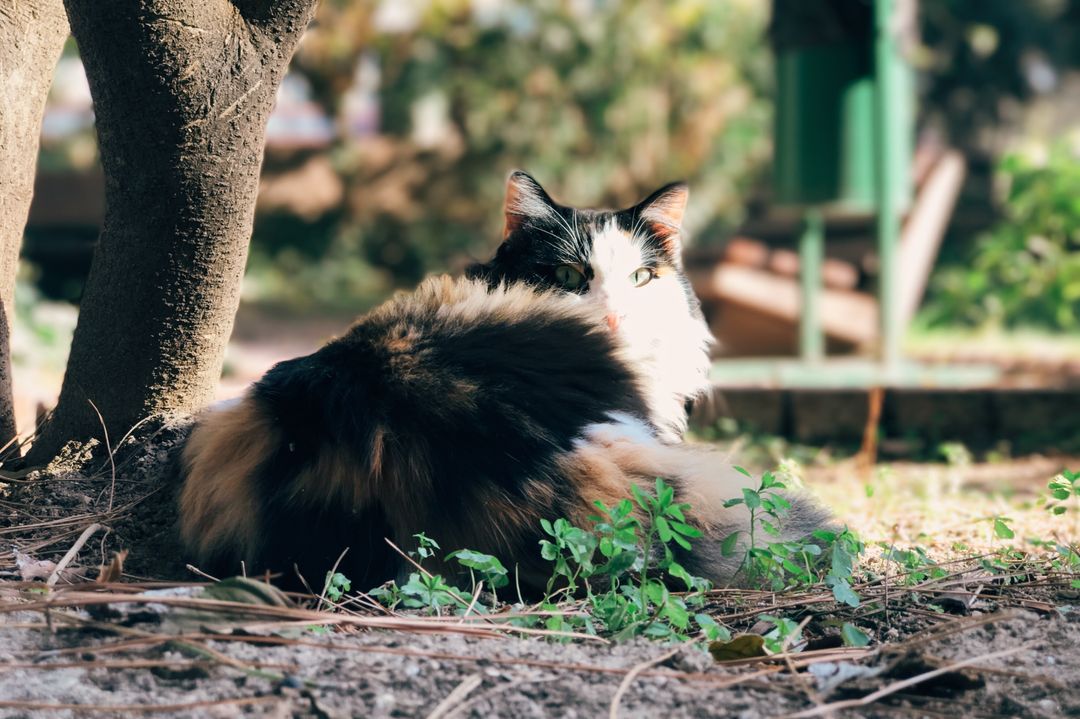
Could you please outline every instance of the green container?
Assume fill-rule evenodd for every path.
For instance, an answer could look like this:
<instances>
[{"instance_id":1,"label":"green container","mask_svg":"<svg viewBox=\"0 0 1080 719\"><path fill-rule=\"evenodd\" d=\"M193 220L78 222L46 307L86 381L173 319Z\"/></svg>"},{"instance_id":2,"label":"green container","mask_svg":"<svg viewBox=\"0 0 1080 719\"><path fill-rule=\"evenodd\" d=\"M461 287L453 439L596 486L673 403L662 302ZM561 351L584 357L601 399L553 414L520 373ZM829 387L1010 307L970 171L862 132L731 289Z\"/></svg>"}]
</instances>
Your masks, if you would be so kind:
<instances>
[{"instance_id":1,"label":"green container","mask_svg":"<svg viewBox=\"0 0 1080 719\"><path fill-rule=\"evenodd\" d=\"M845 211L874 212L878 180L877 169L874 65L871 37L863 41L817 45L780 51L777 60L777 94L775 148L775 189L778 203L800 205L837 205ZM901 113L905 130L900 147L891 148L904 161L894 163L898 176L894 178L899 209L905 209L910 201L910 160L912 153L913 77L909 67L901 63L890 63L897 89L892 105Z\"/></svg>"}]
</instances>

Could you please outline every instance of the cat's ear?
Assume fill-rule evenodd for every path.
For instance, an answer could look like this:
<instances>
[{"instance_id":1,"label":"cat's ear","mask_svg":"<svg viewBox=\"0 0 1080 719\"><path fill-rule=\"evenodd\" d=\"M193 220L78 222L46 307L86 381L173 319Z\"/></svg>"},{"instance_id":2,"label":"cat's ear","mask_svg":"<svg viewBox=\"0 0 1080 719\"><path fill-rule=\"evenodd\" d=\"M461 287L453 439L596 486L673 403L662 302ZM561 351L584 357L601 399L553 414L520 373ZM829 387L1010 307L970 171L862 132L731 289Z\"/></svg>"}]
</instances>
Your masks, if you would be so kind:
<instances>
[{"instance_id":1,"label":"cat's ear","mask_svg":"<svg viewBox=\"0 0 1080 719\"><path fill-rule=\"evenodd\" d=\"M681 227L688 200L688 186L682 182L675 182L662 187L636 206L636 213L647 225L652 235L660 241L666 251L674 253L681 249Z\"/></svg>"},{"instance_id":2,"label":"cat's ear","mask_svg":"<svg viewBox=\"0 0 1080 719\"><path fill-rule=\"evenodd\" d=\"M504 205L505 225L503 239L521 227L527 219L542 219L556 213L554 202L537 181L528 174L520 170L516 170L508 177Z\"/></svg>"}]
</instances>

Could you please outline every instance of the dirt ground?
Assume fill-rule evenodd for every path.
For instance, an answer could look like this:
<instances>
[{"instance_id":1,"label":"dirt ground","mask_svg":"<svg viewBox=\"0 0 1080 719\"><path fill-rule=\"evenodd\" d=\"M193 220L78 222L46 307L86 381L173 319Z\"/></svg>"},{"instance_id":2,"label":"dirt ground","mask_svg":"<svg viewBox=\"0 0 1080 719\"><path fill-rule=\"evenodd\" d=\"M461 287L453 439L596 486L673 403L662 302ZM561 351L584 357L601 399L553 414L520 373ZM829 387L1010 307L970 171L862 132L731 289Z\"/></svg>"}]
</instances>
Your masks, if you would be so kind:
<instances>
[{"instance_id":1,"label":"dirt ground","mask_svg":"<svg viewBox=\"0 0 1080 719\"><path fill-rule=\"evenodd\" d=\"M766 662L732 668L715 665L699 646L684 647L672 656L669 647L642 640L619 645L555 643L536 639L475 639L448 634L424 635L376 631L307 639L308 644L276 646L251 642L249 637L193 640L220 657L208 662L180 643L155 643L117 652L126 638L82 629L30 629L13 623L0 629L0 716L32 716L50 705L69 705L60 716L126 714L109 708L129 704L130 710L159 712L174 716L231 716L243 713L259 716L476 717L594 717L608 715L620 686L635 667L649 667L631 679L616 708L623 717L781 717L867 694L937 668L977 658L977 663L898 691L866 706L848 710L850 716L877 716L1048 717L1080 715L1080 652L1080 615L1057 617L1022 612L984 616L969 629L942 637L940 624L903 648L872 653L856 661L819 662L793 677L784 666ZM838 685L841 672L867 671ZM41 618L25 616L28 628Z\"/></svg>"},{"instance_id":2,"label":"dirt ground","mask_svg":"<svg viewBox=\"0 0 1080 719\"><path fill-rule=\"evenodd\" d=\"M828 593L715 592L706 611L735 632L762 633L761 615L772 614L803 622L805 641L786 653L717 664L700 640L679 646L642 640L619 644L593 639L526 637L479 617L441 619L365 611L316 611L313 601L288 606L230 605L231 614L206 611L198 576L186 569L173 542L167 454L184 431L184 422L164 422L141 442L109 456L96 447L77 449L43 473L7 480L0 491L0 717L164 715L168 716L457 717L698 717L859 716L1042 717L1080 716L1080 595L1067 578L1026 563L1004 573L987 572L973 557L1001 543L988 532L987 517L1009 512L1018 548L1028 536L1067 538L1073 522L1055 526L1036 500L1047 479L1076 459L1048 457L946 465L904 465L859 469L848 463L823 463L806 469L807 482L869 541L860 608L838 607ZM881 548L872 540L902 546L918 540L949 564L947 577L911 584L879 571ZM866 648L841 647L839 628L844 621L858 625L872 640ZM128 550L123 577L91 583L121 548Z\"/></svg>"}]
</instances>

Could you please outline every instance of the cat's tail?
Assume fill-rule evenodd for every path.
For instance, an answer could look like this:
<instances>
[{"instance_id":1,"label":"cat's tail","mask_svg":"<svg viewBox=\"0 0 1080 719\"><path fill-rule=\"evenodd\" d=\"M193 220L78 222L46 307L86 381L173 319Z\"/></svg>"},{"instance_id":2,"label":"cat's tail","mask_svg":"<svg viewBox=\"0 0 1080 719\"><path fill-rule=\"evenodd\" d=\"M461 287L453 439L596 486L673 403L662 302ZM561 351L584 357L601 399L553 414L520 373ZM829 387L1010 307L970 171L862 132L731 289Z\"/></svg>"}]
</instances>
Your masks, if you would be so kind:
<instances>
[{"instance_id":1,"label":"cat's tail","mask_svg":"<svg viewBox=\"0 0 1080 719\"><path fill-rule=\"evenodd\" d=\"M537 291L523 285L490 288L485 282L434 278L361 318L346 334L313 354L277 364L239 400L208 410L197 421L180 455L180 534L194 561L222 572L273 570L293 574L293 565L308 567L309 580L317 581L345 547L351 548L343 568L353 580L370 586L392 576L397 562L382 539L410 542L412 533L424 531L445 541L508 556L534 552L538 518L563 510L551 498L565 496L555 464L588 424L602 421L610 409L647 416L637 377L622 358L619 343L587 305L566 294Z\"/></svg>"},{"instance_id":2,"label":"cat's tail","mask_svg":"<svg viewBox=\"0 0 1080 719\"><path fill-rule=\"evenodd\" d=\"M679 560L692 575L704 577L718 586L745 585L754 581L743 564L750 546L764 547L769 544L810 539L815 530L837 529L831 514L807 492L798 489L762 490L764 495L778 494L790 506L778 510L776 518L756 509L753 530L743 490L757 490L760 482L735 469L721 452L709 447L687 443L674 445L662 443L647 435L633 418L616 414L608 422L590 426L572 454L563 459L568 472L585 470L593 477L618 476L625 494L632 483L650 489L657 477L664 479L675 489L676 500L691 505L686 515L689 522L701 530L704 536L694 542L691 552L679 552ZM733 498L744 502L726 506Z\"/></svg>"}]
</instances>

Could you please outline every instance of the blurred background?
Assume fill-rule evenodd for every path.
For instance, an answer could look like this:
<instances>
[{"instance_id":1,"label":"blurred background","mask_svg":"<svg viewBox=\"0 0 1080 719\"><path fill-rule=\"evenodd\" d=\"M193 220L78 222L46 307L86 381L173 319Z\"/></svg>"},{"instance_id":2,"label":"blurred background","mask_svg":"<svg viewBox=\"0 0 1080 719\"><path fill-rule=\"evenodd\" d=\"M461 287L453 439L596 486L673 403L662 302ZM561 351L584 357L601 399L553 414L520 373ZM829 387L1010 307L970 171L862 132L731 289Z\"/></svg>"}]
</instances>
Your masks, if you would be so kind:
<instances>
[{"instance_id":1,"label":"blurred background","mask_svg":"<svg viewBox=\"0 0 1080 719\"><path fill-rule=\"evenodd\" d=\"M378 2L323 0L282 85L272 119L241 310L226 363L220 396L229 396L281 359L311 350L397 288L409 288L428 272L456 271L493 251L500 237L503 184L511 168L527 168L559 201L578 206L627 206L670 179L690 182L688 267L721 344L715 378L727 388L705 422L716 432L739 432L738 423L808 441L858 441L874 408L865 391L880 380L825 382L839 394L815 406L797 398L823 391L817 364L772 365L757 358L799 356L799 244L810 204L824 213L825 239L820 322L828 355L873 363L879 354L877 290L882 265L873 208L859 202L875 181L873 119L861 126L852 89L870 61L873 5L869 0L385 0ZM900 311L902 356L922 369L904 373L897 384L979 398L943 413L932 404L907 408L903 392L876 409L902 447L938 446L981 417L985 438L959 437L965 442L995 447L1017 439L1010 426L1064 425L1054 442L1080 450L1080 422L1073 420L1080 378L1080 0L922 0L897 7L896 48L909 73L900 90L910 121L902 148L899 255L894 264L910 308ZM92 103L76 46L70 42L57 69L44 124L36 191L24 242L14 339L15 387L20 430L28 430L58 392L82 286L103 214L103 189L93 129ZM835 115L834 145L816 143L806 115L826 108ZM808 186L804 169L812 173L837 172L837 188ZM848 48L822 61L820 48Z\"/></svg>"}]
</instances>

